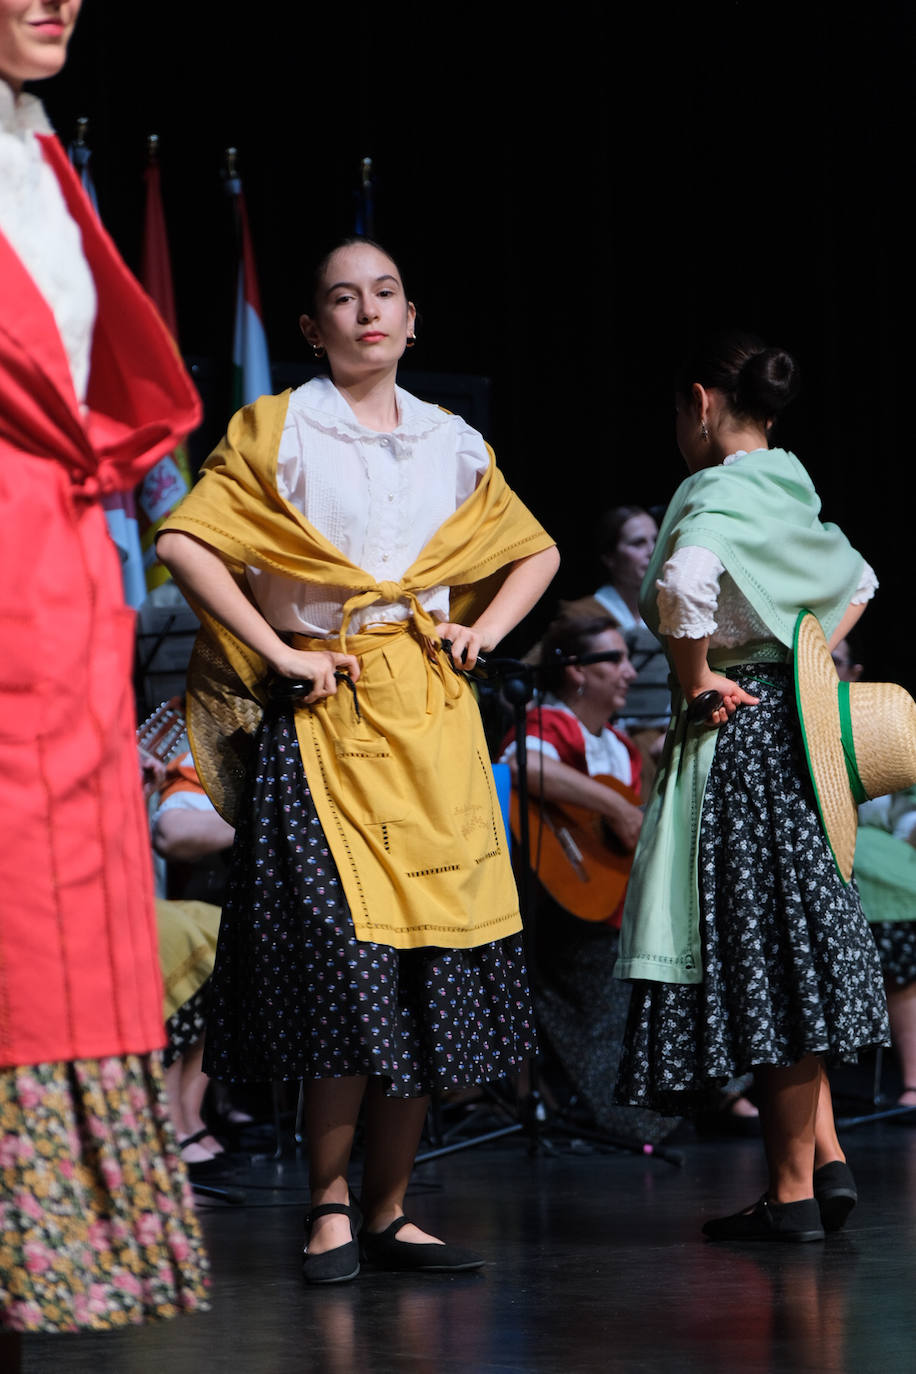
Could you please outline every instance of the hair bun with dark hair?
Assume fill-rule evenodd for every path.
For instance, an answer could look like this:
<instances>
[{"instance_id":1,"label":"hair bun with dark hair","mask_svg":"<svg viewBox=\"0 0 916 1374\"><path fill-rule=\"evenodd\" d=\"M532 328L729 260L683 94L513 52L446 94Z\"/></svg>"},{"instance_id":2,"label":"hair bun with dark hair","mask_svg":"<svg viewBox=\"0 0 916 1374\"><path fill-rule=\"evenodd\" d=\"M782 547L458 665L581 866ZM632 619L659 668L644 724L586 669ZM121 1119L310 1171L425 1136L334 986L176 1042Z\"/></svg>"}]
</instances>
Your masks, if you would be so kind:
<instances>
[{"instance_id":1,"label":"hair bun with dark hair","mask_svg":"<svg viewBox=\"0 0 916 1374\"><path fill-rule=\"evenodd\" d=\"M780 414L798 393L800 381L798 366L790 354L779 347L768 347L746 358L736 380L734 391L735 407L739 412L761 420L768 420Z\"/></svg>"}]
</instances>

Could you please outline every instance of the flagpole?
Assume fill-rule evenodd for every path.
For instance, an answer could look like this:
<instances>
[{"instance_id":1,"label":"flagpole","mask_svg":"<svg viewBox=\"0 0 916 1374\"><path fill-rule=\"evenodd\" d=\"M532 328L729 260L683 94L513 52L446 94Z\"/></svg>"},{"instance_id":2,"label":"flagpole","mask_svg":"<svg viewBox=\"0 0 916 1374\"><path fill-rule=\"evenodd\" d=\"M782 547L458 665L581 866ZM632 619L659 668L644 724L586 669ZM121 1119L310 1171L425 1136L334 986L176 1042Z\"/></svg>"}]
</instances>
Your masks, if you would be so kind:
<instances>
[{"instance_id":1,"label":"flagpole","mask_svg":"<svg viewBox=\"0 0 916 1374\"><path fill-rule=\"evenodd\" d=\"M232 355L234 408L238 409L272 390L270 364L257 273L245 199L238 167L238 151L234 146L225 149L223 178L226 192L232 199L234 212L238 261Z\"/></svg>"},{"instance_id":2,"label":"flagpole","mask_svg":"<svg viewBox=\"0 0 916 1374\"><path fill-rule=\"evenodd\" d=\"M177 316L170 255L161 188L160 141L158 134L150 133L146 141L147 164L144 175L146 196L141 264L141 279L178 348ZM163 457L144 478L137 492L140 535L147 589L150 593L170 579L170 573L156 557L155 538L164 521L188 492L192 484L190 460L186 443L182 441L170 454Z\"/></svg>"},{"instance_id":3,"label":"flagpole","mask_svg":"<svg viewBox=\"0 0 916 1374\"><path fill-rule=\"evenodd\" d=\"M359 176L360 184L355 196L357 204L355 219L354 232L361 237L374 238L374 195L373 158L366 156L361 159Z\"/></svg>"}]
</instances>

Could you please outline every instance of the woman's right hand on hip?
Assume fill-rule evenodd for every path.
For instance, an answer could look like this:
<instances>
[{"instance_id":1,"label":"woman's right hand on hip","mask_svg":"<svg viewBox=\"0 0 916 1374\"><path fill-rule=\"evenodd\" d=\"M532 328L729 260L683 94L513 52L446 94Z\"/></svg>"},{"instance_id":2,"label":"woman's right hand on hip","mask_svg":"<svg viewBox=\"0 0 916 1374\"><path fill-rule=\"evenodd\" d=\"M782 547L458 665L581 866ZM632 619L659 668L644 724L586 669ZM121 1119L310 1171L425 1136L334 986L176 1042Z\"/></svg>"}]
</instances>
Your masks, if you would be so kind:
<instances>
[{"instance_id":1,"label":"woman's right hand on hip","mask_svg":"<svg viewBox=\"0 0 916 1374\"><path fill-rule=\"evenodd\" d=\"M339 684L335 674L338 670L346 672L354 683L359 680L360 668L357 658L352 655L331 651L298 650L284 645L271 662L271 667L278 676L294 679L308 679L313 684L311 693L301 699L306 704L311 704L334 695L338 689Z\"/></svg>"}]
</instances>

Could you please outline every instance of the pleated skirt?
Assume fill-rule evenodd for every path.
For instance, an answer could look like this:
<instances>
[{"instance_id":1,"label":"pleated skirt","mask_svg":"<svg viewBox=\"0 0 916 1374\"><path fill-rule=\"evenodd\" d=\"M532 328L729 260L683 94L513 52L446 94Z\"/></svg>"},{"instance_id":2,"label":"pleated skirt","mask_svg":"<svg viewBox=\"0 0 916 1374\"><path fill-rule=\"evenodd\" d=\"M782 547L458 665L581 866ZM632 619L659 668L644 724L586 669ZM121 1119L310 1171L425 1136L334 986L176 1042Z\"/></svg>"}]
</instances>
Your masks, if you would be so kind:
<instances>
[{"instance_id":1,"label":"pleated skirt","mask_svg":"<svg viewBox=\"0 0 916 1374\"><path fill-rule=\"evenodd\" d=\"M256 740L256 757L238 825L212 978L204 1067L209 1074L228 1083L373 1075L381 1079L389 1096L407 1098L499 1079L511 1073L533 1050L536 1036L520 935L465 950L431 947L403 950L356 939L348 905L305 778L293 720L287 710L267 711Z\"/></svg>"},{"instance_id":2,"label":"pleated skirt","mask_svg":"<svg viewBox=\"0 0 916 1374\"><path fill-rule=\"evenodd\" d=\"M757 707L742 707L720 731L703 803L698 870L703 981L697 986L638 981L634 985L617 1086L617 1100L682 1115L699 1110L706 1090L762 1065L789 1066L811 1052L835 1061L854 1061L862 1049L889 1042L886 1004L876 944L862 911L855 883L842 884L819 820L797 719L791 668L767 663L735 668L728 673L761 702Z\"/></svg>"}]
</instances>

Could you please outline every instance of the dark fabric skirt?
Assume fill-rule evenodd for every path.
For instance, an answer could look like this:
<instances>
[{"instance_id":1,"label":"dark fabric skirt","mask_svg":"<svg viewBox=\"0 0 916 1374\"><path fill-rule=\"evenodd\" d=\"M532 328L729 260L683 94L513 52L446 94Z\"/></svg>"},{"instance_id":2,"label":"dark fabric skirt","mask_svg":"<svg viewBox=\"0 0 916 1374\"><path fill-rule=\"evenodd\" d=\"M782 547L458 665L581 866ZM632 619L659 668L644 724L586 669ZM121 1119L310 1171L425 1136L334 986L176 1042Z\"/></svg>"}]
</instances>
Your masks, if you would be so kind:
<instances>
[{"instance_id":1,"label":"dark fabric skirt","mask_svg":"<svg viewBox=\"0 0 916 1374\"><path fill-rule=\"evenodd\" d=\"M889 1042L886 1005L876 946L861 908L854 882L844 888L819 822L796 715L791 668L760 663L731 670L729 675L762 701L755 707L742 707L719 733L703 804L699 857L700 929L704 975L700 985L635 982L618 1082L618 1100L680 1113L697 1111L707 1086L733 1078L759 1065L789 1066L810 1052L850 1062L865 1048Z\"/></svg>"},{"instance_id":2,"label":"dark fabric skirt","mask_svg":"<svg viewBox=\"0 0 916 1374\"><path fill-rule=\"evenodd\" d=\"M306 782L292 718L287 712L267 711L258 734L256 758L237 829L211 987L204 1069L226 1083L371 1075L382 1078L389 1096L405 1098L494 1080L511 1072L535 1047L534 1024L520 935L463 951L433 947L403 950L356 939L349 909Z\"/></svg>"},{"instance_id":3,"label":"dark fabric skirt","mask_svg":"<svg viewBox=\"0 0 916 1374\"><path fill-rule=\"evenodd\" d=\"M610 1135L634 1143L658 1143L672 1132L678 1121L641 1108L615 1104L614 1096L616 1076L631 994L630 985L613 977L619 943L619 931L604 923L578 920L542 891L537 905L535 928L536 957L532 962L532 987L545 1072L549 1083L552 1060L556 1064L590 1109L596 1126Z\"/></svg>"},{"instance_id":4,"label":"dark fabric skirt","mask_svg":"<svg viewBox=\"0 0 916 1374\"><path fill-rule=\"evenodd\" d=\"M890 922L873 923L870 928L877 945L881 969L887 983L900 989L916 981L916 921L894 921Z\"/></svg>"},{"instance_id":5,"label":"dark fabric skirt","mask_svg":"<svg viewBox=\"0 0 916 1374\"><path fill-rule=\"evenodd\" d=\"M130 1056L52 1063L0 1070L0 1327L21 1332L64 1332L112 1329L206 1307L207 1263L168 1112L156 1056Z\"/></svg>"},{"instance_id":6,"label":"dark fabric skirt","mask_svg":"<svg viewBox=\"0 0 916 1374\"><path fill-rule=\"evenodd\" d=\"M163 1053L163 1064L167 1068L187 1051L195 1046L205 1033L210 996L210 980L208 979L193 995L166 1020L165 1029L168 1043Z\"/></svg>"}]
</instances>

